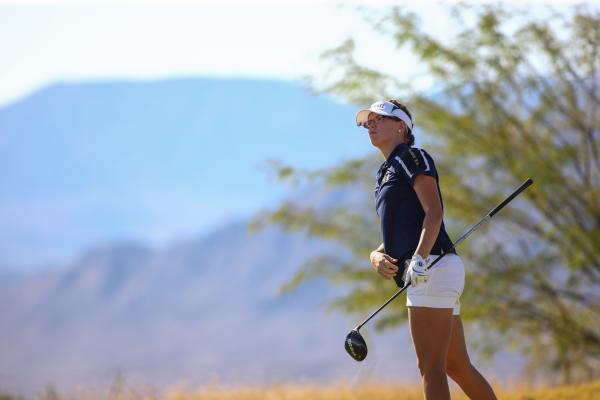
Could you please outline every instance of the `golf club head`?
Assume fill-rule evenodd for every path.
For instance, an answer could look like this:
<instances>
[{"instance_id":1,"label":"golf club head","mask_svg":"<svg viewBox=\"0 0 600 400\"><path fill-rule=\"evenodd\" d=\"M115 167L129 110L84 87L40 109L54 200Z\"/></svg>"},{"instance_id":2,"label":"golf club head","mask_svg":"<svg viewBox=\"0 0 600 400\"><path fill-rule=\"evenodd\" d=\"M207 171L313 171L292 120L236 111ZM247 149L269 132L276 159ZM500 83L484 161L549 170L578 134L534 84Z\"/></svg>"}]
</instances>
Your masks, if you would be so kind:
<instances>
[{"instance_id":1,"label":"golf club head","mask_svg":"<svg viewBox=\"0 0 600 400\"><path fill-rule=\"evenodd\" d=\"M345 348L348 354L357 361L361 361L365 359L367 355L367 347L366 343L364 339L357 329L355 327L347 336L345 342Z\"/></svg>"}]
</instances>

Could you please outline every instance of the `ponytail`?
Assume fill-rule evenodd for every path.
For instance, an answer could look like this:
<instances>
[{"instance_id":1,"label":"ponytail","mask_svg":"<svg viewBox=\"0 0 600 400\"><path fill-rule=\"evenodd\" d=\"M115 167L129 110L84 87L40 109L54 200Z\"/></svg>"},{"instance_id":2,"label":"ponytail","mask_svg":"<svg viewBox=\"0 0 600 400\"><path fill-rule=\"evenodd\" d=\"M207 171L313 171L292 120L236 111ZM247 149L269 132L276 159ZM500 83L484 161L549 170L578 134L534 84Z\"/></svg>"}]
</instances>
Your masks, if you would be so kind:
<instances>
[{"instance_id":1,"label":"ponytail","mask_svg":"<svg viewBox=\"0 0 600 400\"><path fill-rule=\"evenodd\" d=\"M404 133L404 140L407 145L411 147L414 145L415 139L414 135L412 134L412 130L405 124L403 125L405 126ZM387 101L393 104L402 110L410 117L410 118L412 122L412 117L408 109L405 105L394 99L392 99Z\"/></svg>"}]
</instances>

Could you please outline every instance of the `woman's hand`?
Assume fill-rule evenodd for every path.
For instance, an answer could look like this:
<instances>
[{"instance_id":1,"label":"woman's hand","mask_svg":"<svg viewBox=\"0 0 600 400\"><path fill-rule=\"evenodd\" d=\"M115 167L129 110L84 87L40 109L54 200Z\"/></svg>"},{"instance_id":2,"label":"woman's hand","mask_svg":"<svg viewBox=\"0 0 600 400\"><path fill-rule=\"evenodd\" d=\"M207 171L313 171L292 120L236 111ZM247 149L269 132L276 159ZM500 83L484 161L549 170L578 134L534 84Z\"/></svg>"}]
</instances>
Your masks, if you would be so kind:
<instances>
[{"instance_id":1,"label":"woman's hand","mask_svg":"<svg viewBox=\"0 0 600 400\"><path fill-rule=\"evenodd\" d=\"M398 273L398 268L395 264L399 261L398 260L384 253L377 251L373 251L370 256L370 260L372 265L379 275L386 279L391 279Z\"/></svg>"},{"instance_id":2,"label":"woman's hand","mask_svg":"<svg viewBox=\"0 0 600 400\"><path fill-rule=\"evenodd\" d=\"M428 264L427 260L423 259L419 254L415 254L412 258L408 267L406 274L406 281L410 280L411 284L413 287L423 282L427 282L432 272L427 269Z\"/></svg>"}]
</instances>

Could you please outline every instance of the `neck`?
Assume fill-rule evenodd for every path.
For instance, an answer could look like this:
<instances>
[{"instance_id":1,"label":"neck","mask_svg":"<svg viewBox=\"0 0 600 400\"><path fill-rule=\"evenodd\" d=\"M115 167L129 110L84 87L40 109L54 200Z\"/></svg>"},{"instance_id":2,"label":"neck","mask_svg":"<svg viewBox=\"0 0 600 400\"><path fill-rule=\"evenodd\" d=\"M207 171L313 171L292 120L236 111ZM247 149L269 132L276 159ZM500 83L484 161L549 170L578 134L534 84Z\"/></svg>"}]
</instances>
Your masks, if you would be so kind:
<instances>
[{"instance_id":1,"label":"neck","mask_svg":"<svg viewBox=\"0 0 600 400\"><path fill-rule=\"evenodd\" d=\"M386 160L387 160L393 151L399 144L403 143L403 141L394 141L396 142L391 142L386 144L379 147L379 149Z\"/></svg>"}]
</instances>

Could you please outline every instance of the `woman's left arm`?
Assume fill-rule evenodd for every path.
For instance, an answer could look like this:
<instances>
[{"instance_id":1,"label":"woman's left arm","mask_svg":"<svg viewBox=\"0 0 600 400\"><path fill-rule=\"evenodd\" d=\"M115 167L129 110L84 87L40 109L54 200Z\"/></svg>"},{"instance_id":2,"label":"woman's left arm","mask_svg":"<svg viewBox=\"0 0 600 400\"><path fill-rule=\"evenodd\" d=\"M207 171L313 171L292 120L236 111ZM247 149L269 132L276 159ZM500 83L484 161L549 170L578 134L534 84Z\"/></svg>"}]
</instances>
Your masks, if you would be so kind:
<instances>
[{"instance_id":1,"label":"woman's left arm","mask_svg":"<svg viewBox=\"0 0 600 400\"><path fill-rule=\"evenodd\" d=\"M417 247L415 253L420 255L424 260L428 257L433 246L437 238L443 219L443 212L435 178L424 174L419 174L415 179L413 186L418 198L425 213L420 239Z\"/></svg>"}]
</instances>

